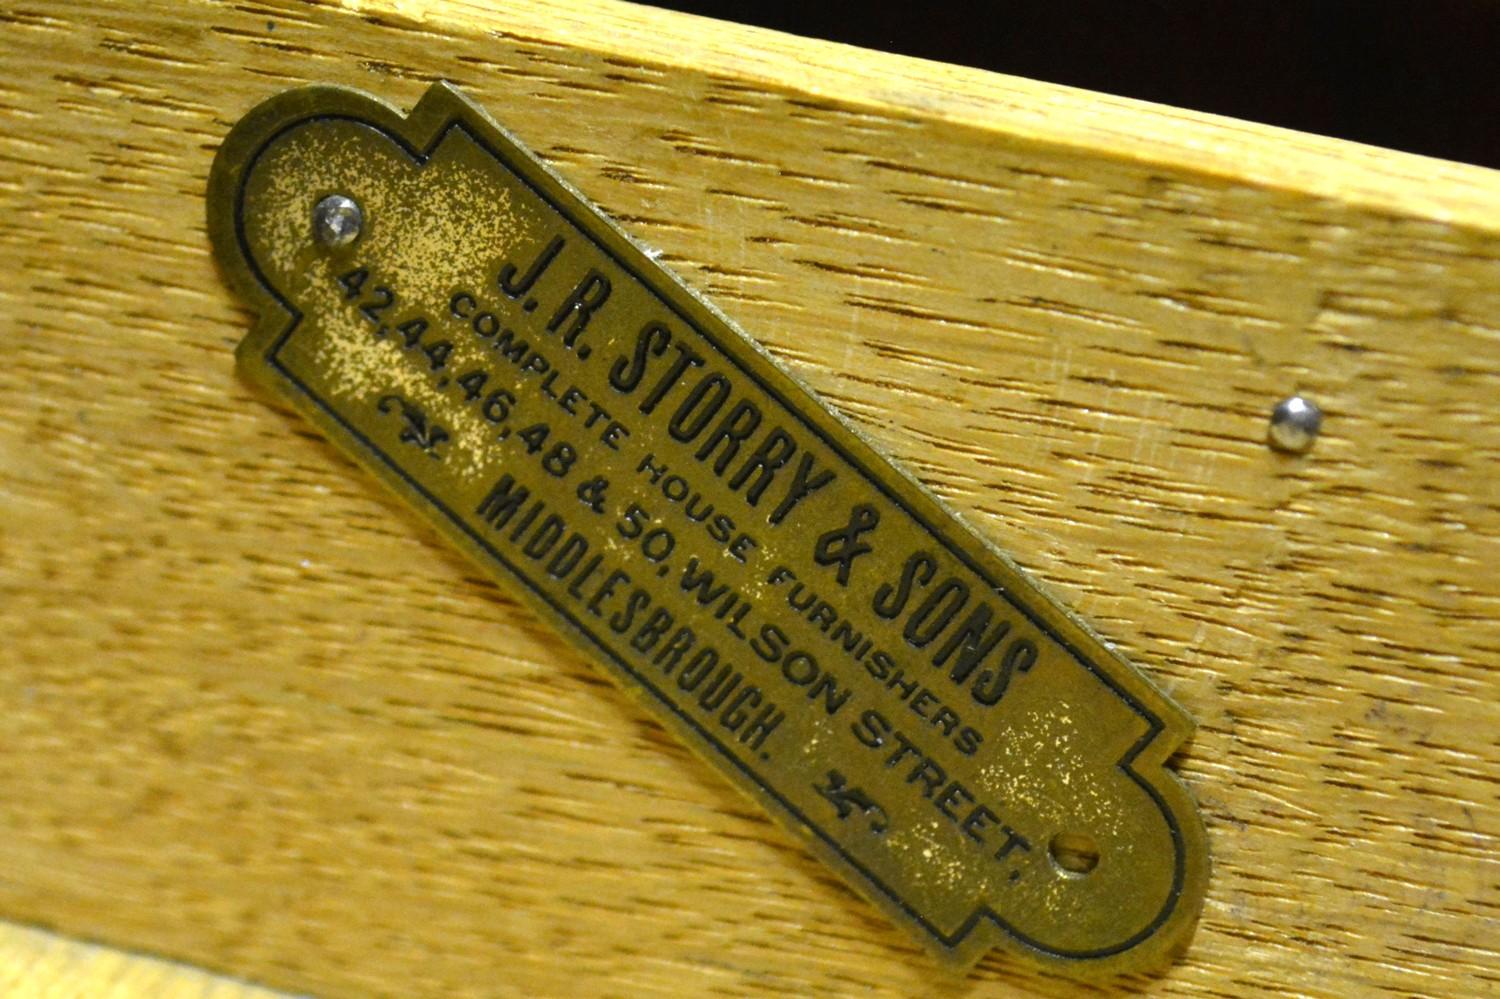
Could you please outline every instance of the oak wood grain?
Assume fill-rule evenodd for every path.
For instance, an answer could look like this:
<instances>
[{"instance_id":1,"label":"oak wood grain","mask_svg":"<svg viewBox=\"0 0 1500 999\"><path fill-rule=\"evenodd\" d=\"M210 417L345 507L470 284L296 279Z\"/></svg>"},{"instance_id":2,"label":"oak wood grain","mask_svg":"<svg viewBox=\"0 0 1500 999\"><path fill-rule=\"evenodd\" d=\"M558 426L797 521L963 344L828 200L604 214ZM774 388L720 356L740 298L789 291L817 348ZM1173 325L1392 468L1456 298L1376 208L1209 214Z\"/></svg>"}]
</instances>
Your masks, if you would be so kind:
<instances>
[{"instance_id":1,"label":"oak wood grain","mask_svg":"<svg viewBox=\"0 0 1500 999\"><path fill-rule=\"evenodd\" d=\"M0 697L1 915L323 996L614 995L1500 995L1500 631L1500 176L1494 172L621 4L233 3L134 0L104 8L26 0L0 10ZM356 85L407 108L435 78L451 79L1148 672L1202 727L1178 761L1207 817L1215 871L1192 950L1163 974L1090 987L1038 974L993 954L967 979L945 978L896 930L302 424L258 401L234 376L231 352L249 322L216 275L204 229L203 187L216 145L238 116L278 89L311 80ZM1299 389L1326 408L1325 434L1308 457L1278 456L1263 443L1270 406Z\"/></svg>"}]
</instances>

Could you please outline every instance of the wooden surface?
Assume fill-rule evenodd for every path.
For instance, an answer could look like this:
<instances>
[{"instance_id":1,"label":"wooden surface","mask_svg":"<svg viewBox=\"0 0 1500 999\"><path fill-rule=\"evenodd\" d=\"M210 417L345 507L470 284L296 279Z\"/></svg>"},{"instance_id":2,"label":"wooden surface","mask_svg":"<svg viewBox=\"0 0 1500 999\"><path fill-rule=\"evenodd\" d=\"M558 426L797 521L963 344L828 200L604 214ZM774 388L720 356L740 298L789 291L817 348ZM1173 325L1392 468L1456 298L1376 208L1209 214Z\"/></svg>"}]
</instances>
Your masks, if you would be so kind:
<instances>
[{"instance_id":1,"label":"wooden surface","mask_svg":"<svg viewBox=\"0 0 1500 999\"><path fill-rule=\"evenodd\" d=\"M75 941L27 927L0 922L0 993L10 999L288 999L280 994L165 961Z\"/></svg>"},{"instance_id":2,"label":"wooden surface","mask_svg":"<svg viewBox=\"0 0 1500 999\"><path fill-rule=\"evenodd\" d=\"M1496 173L626 6L388 2L296 6L133 1L107 9L25 0L0 12L0 653L1 915L323 996L632 995L1500 995L1500 711L1494 663L1500 651L1500 177ZM453 80L1138 663L1201 723L1179 765L1206 812L1214 867L1202 922L1188 955L1162 974L1095 987L1032 974L993 954L968 979L946 979L893 928L299 422L254 399L234 377L231 352L247 325L210 261L201 196L213 151L233 120L280 87L315 80L357 85L405 108L438 76ZM1265 414L1292 389L1311 393L1328 411L1324 437L1305 459L1265 448Z\"/></svg>"}]
</instances>

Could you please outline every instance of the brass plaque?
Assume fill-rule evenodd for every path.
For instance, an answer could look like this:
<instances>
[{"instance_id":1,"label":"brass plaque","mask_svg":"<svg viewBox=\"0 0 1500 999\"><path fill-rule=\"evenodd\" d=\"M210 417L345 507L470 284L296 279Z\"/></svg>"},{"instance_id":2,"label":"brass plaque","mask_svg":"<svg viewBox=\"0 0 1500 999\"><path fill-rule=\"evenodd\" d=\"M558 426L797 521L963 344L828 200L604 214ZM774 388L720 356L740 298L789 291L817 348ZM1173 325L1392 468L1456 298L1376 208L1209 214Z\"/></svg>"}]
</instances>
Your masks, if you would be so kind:
<instances>
[{"instance_id":1,"label":"brass plaque","mask_svg":"<svg viewBox=\"0 0 1500 999\"><path fill-rule=\"evenodd\" d=\"M1200 908L1207 867L1204 831L1192 799L1164 762L1192 731L1189 718L1133 668L781 370L723 315L697 297L456 90L437 84L407 118L366 95L331 87L300 88L267 100L235 126L215 159L209 190L209 229L225 274L259 319L237 351L246 378L299 411L625 687L655 716L944 961L966 967L994 944L1058 970L1105 973L1149 967L1185 945Z\"/></svg>"}]
</instances>

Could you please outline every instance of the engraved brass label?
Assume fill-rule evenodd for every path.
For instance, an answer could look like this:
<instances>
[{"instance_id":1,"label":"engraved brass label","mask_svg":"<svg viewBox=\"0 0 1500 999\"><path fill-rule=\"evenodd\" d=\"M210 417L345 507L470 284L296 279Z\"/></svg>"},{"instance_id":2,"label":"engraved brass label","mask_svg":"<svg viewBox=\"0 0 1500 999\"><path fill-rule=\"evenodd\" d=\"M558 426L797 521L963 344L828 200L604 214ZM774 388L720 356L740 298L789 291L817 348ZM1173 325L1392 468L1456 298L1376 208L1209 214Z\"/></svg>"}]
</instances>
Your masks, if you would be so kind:
<instances>
[{"instance_id":1,"label":"engraved brass label","mask_svg":"<svg viewBox=\"0 0 1500 999\"><path fill-rule=\"evenodd\" d=\"M476 107L441 83L406 118L370 97L330 86L294 90L265 101L232 130L213 164L208 227L227 277L260 318L237 352L245 377L293 406L635 695L659 719L945 961L966 967L994 943L1059 970L1110 972L1148 967L1186 944L1200 907L1207 869L1205 835L1193 801L1164 763L1192 730L1185 714L1011 564L891 464Z\"/></svg>"}]
</instances>

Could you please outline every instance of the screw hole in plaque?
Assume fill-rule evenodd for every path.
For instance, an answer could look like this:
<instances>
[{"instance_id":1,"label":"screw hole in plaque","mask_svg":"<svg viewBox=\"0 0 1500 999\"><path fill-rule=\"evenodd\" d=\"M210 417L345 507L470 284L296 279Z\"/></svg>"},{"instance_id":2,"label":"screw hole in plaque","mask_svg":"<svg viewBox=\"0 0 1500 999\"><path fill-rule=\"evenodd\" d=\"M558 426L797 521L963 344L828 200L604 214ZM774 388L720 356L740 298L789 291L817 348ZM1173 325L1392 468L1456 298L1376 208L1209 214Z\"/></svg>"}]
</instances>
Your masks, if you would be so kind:
<instances>
[{"instance_id":1,"label":"screw hole in plaque","mask_svg":"<svg viewBox=\"0 0 1500 999\"><path fill-rule=\"evenodd\" d=\"M1094 839L1086 833L1063 832L1054 836L1049 843L1048 851L1054 867L1065 876L1079 877L1087 875L1097 867L1100 857L1098 847Z\"/></svg>"}]
</instances>

